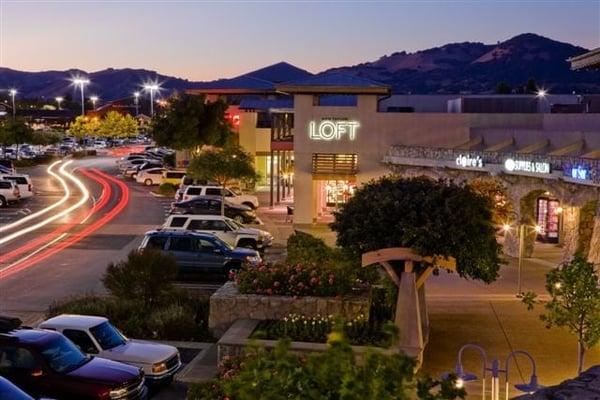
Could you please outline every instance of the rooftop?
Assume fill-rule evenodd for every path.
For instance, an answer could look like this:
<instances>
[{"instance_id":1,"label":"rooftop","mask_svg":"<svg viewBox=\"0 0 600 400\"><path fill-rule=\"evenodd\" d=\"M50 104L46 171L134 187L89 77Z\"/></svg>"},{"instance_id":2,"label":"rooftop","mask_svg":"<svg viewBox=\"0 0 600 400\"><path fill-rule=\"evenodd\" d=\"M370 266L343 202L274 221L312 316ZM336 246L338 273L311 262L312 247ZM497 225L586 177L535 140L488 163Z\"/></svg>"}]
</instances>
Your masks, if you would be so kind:
<instances>
[{"instance_id":1,"label":"rooftop","mask_svg":"<svg viewBox=\"0 0 600 400\"><path fill-rule=\"evenodd\" d=\"M365 78L357 76L340 73L325 73L298 80L290 81L277 85L277 90L283 92L292 93L353 94L380 94L384 95L390 93L390 86Z\"/></svg>"},{"instance_id":2,"label":"rooftop","mask_svg":"<svg viewBox=\"0 0 600 400\"><path fill-rule=\"evenodd\" d=\"M49 319L41 324L40 323L40 328L58 327L64 327L84 329L88 329L95 326L96 326L109 320L104 317L81 315L64 314Z\"/></svg>"},{"instance_id":3,"label":"rooftop","mask_svg":"<svg viewBox=\"0 0 600 400\"><path fill-rule=\"evenodd\" d=\"M571 62L571 69L575 70L587 68L600 69L600 47L595 49L581 55L570 58L568 61Z\"/></svg>"}]
</instances>

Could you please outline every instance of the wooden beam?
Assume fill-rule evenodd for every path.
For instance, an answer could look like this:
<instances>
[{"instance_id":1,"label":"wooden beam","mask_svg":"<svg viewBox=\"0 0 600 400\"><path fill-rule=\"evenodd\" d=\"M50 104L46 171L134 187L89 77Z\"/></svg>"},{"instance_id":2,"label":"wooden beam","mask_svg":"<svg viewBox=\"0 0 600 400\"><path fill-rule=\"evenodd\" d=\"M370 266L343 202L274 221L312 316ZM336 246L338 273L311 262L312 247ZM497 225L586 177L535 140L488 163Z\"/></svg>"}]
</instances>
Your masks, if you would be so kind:
<instances>
[{"instance_id":1,"label":"wooden beam","mask_svg":"<svg viewBox=\"0 0 600 400\"><path fill-rule=\"evenodd\" d=\"M427 267L417 278L416 283L417 289L421 287L425 282L429 276L430 276L434 269L433 267Z\"/></svg>"},{"instance_id":2,"label":"wooden beam","mask_svg":"<svg viewBox=\"0 0 600 400\"><path fill-rule=\"evenodd\" d=\"M587 153L580 156L581 158L600 159L600 149L596 149L588 152Z\"/></svg>"},{"instance_id":3,"label":"wooden beam","mask_svg":"<svg viewBox=\"0 0 600 400\"><path fill-rule=\"evenodd\" d=\"M513 137L506 140L499 142L484 149L484 151L489 152L497 152L507 148L513 146L515 141Z\"/></svg>"},{"instance_id":4,"label":"wooden beam","mask_svg":"<svg viewBox=\"0 0 600 400\"><path fill-rule=\"evenodd\" d=\"M459 150L469 150L474 147L482 144L483 142L483 137L479 136L477 136L464 143L454 147L454 149Z\"/></svg>"},{"instance_id":5,"label":"wooden beam","mask_svg":"<svg viewBox=\"0 0 600 400\"><path fill-rule=\"evenodd\" d=\"M585 140L579 140L570 144L554 150L548 153L548 155L555 156L562 156L567 155L574 152L579 151L583 148L585 144Z\"/></svg>"},{"instance_id":6,"label":"wooden beam","mask_svg":"<svg viewBox=\"0 0 600 400\"><path fill-rule=\"evenodd\" d=\"M521 154L530 154L532 153L543 149L549 145L549 141L548 139L544 139L526 146L516 151L516 153Z\"/></svg>"},{"instance_id":7,"label":"wooden beam","mask_svg":"<svg viewBox=\"0 0 600 400\"><path fill-rule=\"evenodd\" d=\"M399 287L401 282L400 277L399 277L390 263L386 261L379 262L384 268L394 283Z\"/></svg>"}]
</instances>

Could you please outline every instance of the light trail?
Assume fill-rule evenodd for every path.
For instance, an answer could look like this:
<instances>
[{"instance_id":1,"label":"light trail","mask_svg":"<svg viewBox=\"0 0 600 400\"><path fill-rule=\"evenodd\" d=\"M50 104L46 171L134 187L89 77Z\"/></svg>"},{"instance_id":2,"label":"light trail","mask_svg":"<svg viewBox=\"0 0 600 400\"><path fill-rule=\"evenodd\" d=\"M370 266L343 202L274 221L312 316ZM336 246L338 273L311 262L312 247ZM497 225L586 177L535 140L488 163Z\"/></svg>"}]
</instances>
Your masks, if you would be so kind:
<instances>
[{"instance_id":1,"label":"light trail","mask_svg":"<svg viewBox=\"0 0 600 400\"><path fill-rule=\"evenodd\" d=\"M83 194L82 198L75 204L64 210L35 224L12 233L4 237L0 238L0 245L6 243L27 233L31 232L67 215L73 211L79 208L87 202L90 196L89 192L81 180L65 170L65 169L72 161L63 164L59 170L59 172L73 182ZM66 189L70 196L70 191L65 183Z\"/></svg>"},{"instance_id":2,"label":"light trail","mask_svg":"<svg viewBox=\"0 0 600 400\"><path fill-rule=\"evenodd\" d=\"M122 212L129 202L129 188L121 181L96 169L92 170L98 175L113 182L118 185L121 190L121 195L117 205L108 212L101 218L88 226L80 232L72 235L52 248L48 249L44 252L22 262L13 264L10 269L6 268L0 271L0 280L19 272L29 267L34 265L43 260L69 247L87 237L100 228L109 222Z\"/></svg>"},{"instance_id":3,"label":"light trail","mask_svg":"<svg viewBox=\"0 0 600 400\"><path fill-rule=\"evenodd\" d=\"M24 245L17 248L7 253L0 255L0 264L5 263L35 247L43 245L45 243L52 241L55 237L60 235L73 227L77 223L70 223L59 226L57 229L50 233L33 240ZM108 182L104 179L100 179L83 169L79 171L87 177L96 181L102 186L102 193L97 203L93 207L87 217L78 224L83 223L97 211L104 207L109 200L112 194L112 189Z\"/></svg>"},{"instance_id":4,"label":"light trail","mask_svg":"<svg viewBox=\"0 0 600 400\"><path fill-rule=\"evenodd\" d=\"M62 239L68 235L68 233L63 233L48 242L44 245L40 247L35 251L22 258L7 266L5 269L9 269L16 265L29 259Z\"/></svg>"},{"instance_id":5,"label":"light trail","mask_svg":"<svg viewBox=\"0 0 600 400\"><path fill-rule=\"evenodd\" d=\"M12 223L0 227L0 233L7 231L13 228L21 225L48 212L57 207L58 207L68 200L70 195L70 190L64 179L53 171L52 170L54 167L62 162L62 159L53 163L45 171L59 181L63 187L65 193L62 198L58 201L36 212L31 214Z\"/></svg>"}]
</instances>

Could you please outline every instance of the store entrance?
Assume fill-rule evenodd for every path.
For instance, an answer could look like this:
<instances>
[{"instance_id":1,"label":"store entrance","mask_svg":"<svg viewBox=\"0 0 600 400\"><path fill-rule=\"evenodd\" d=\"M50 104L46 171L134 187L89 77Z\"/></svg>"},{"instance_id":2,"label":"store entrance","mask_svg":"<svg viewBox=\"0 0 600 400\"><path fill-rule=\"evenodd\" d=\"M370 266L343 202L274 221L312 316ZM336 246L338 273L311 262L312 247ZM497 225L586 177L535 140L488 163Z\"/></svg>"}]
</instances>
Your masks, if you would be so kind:
<instances>
[{"instance_id":1,"label":"store entrance","mask_svg":"<svg viewBox=\"0 0 600 400\"><path fill-rule=\"evenodd\" d=\"M318 192L317 206L318 218L319 222L332 222L334 218L332 213L337 210L353 196L356 189L356 183L348 180L321 180L317 182L317 194Z\"/></svg>"},{"instance_id":2,"label":"store entrance","mask_svg":"<svg viewBox=\"0 0 600 400\"><path fill-rule=\"evenodd\" d=\"M537 236L537 240L547 243L558 243L560 234L560 218L561 210L560 203L557 199L553 199L548 197L541 197L537 199L536 216L536 222L539 227L539 231Z\"/></svg>"}]
</instances>

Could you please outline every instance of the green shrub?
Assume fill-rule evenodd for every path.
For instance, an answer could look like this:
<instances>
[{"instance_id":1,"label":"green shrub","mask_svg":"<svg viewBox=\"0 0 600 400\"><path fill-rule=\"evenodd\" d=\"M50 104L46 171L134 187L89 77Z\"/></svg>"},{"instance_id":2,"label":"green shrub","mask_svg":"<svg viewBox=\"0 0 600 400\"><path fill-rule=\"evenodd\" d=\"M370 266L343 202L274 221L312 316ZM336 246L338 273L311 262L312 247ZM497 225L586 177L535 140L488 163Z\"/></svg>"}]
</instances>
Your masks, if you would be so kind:
<instances>
[{"instance_id":1,"label":"green shrub","mask_svg":"<svg viewBox=\"0 0 600 400\"><path fill-rule=\"evenodd\" d=\"M154 337L168 337L174 340L190 340L198 336L200 327L196 324L194 312L192 309L178 304L173 304L164 308L155 310L148 316L147 322L147 326Z\"/></svg>"},{"instance_id":2,"label":"green shrub","mask_svg":"<svg viewBox=\"0 0 600 400\"><path fill-rule=\"evenodd\" d=\"M177 273L177 265L174 257L155 250L148 250L140 251L134 250L128 254L127 260L115 264L111 262L108 266L102 281L107 290L117 298L126 299L139 299L146 310L159 303L174 292L174 288L172 282L175 278Z\"/></svg>"},{"instance_id":3,"label":"green shrub","mask_svg":"<svg viewBox=\"0 0 600 400\"><path fill-rule=\"evenodd\" d=\"M331 260L333 251L333 249L326 245L324 241L309 234L300 231L296 231L287 239L287 263L292 264L322 264Z\"/></svg>"},{"instance_id":4,"label":"green shrub","mask_svg":"<svg viewBox=\"0 0 600 400\"><path fill-rule=\"evenodd\" d=\"M173 196L178 188L174 185L169 183L163 183L158 187L157 192L159 194L165 196Z\"/></svg>"}]
</instances>

